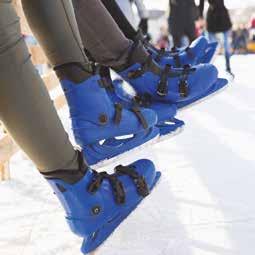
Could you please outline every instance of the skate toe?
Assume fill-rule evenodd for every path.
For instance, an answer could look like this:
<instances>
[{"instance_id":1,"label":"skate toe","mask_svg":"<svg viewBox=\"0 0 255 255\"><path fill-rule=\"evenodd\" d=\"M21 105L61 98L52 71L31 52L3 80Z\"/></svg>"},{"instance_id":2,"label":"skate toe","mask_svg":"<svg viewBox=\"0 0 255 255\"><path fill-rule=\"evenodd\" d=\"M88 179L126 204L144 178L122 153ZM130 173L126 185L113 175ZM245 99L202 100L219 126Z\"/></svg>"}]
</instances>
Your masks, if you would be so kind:
<instances>
[{"instance_id":1,"label":"skate toe","mask_svg":"<svg viewBox=\"0 0 255 255\"><path fill-rule=\"evenodd\" d=\"M135 162L130 166L133 167L134 167L138 174L144 177L147 184L150 189L151 190L154 185L157 178L157 174L154 163L151 161L147 159L143 159Z\"/></svg>"},{"instance_id":2,"label":"skate toe","mask_svg":"<svg viewBox=\"0 0 255 255\"><path fill-rule=\"evenodd\" d=\"M204 64L196 67L196 71L194 75L191 75L189 80L190 88L190 97L196 96L200 94L202 94L210 88L217 80L218 75L218 71L216 67L214 65L208 64Z\"/></svg>"}]
</instances>

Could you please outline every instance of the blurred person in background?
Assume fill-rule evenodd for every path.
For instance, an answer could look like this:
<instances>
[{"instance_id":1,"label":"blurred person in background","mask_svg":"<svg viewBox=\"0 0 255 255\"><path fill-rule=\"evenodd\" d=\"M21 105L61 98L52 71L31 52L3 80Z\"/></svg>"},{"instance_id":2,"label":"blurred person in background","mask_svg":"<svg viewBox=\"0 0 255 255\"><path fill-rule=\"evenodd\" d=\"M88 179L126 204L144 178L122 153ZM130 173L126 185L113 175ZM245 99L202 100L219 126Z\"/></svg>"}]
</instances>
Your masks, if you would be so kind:
<instances>
[{"instance_id":1,"label":"blurred person in background","mask_svg":"<svg viewBox=\"0 0 255 255\"><path fill-rule=\"evenodd\" d=\"M247 46L249 38L249 32L245 25L242 24L238 26L236 30L235 28L232 33L232 43L233 53L247 53Z\"/></svg>"},{"instance_id":2,"label":"blurred person in background","mask_svg":"<svg viewBox=\"0 0 255 255\"><path fill-rule=\"evenodd\" d=\"M230 31L232 27L232 24L228 10L225 5L223 0L208 0L209 6L206 17L206 23L208 38L210 42L214 42L218 40L217 35L220 34L223 36L223 41L225 58L226 62L226 70L229 74L233 75L231 68L230 61L231 53L229 39L230 35ZM205 2L204 0L200 0L199 8L199 12L201 20L203 20L204 6Z\"/></svg>"},{"instance_id":3,"label":"blurred person in background","mask_svg":"<svg viewBox=\"0 0 255 255\"><path fill-rule=\"evenodd\" d=\"M168 30L165 26L161 26L160 29L160 34L158 39L157 40L155 47L159 49L166 49L166 50L170 49L170 45L171 45L169 38Z\"/></svg>"},{"instance_id":4,"label":"blurred person in background","mask_svg":"<svg viewBox=\"0 0 255 255\"><path fill-rule=\"evenodd\" d=\"M253 15L250 22L250 28L251 40L255 42L255 14L253 14Z\"/></svg>"},{"instance_id":5,"label":"blurred person in background","mask_svg":"<svg viewBox=\"0 0 255 255\"><path fill-rule=\"evenodd\" d=\"M197 20L198 16L198 10L194 0L170 0L169 3L170 7L169 20L169 31L173 38L173 42L175 47L183 47L192 42L196 37L197 31L196 33L195 21ZM189 42L187 43L185 39L188 39Z\"/></svg>"}]
</instances>

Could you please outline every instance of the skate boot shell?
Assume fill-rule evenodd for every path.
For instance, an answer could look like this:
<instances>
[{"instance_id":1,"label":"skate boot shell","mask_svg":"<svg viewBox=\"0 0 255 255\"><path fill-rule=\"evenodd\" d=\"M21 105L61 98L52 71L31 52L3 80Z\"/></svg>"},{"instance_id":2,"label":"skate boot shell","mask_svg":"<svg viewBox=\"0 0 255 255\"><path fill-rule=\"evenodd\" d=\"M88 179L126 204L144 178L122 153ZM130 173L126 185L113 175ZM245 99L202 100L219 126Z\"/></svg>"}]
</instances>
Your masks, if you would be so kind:
<instances>
[{"instance_id":1,"label":"skate boot shell","mask_svg":"<svg viewBox=\"0 0 255 255\"><path fill-rule=\"evenodd\" d=\"M74 136L77 144L83 149L85 158L90 165L94 165L104 160L112 158L150 141L158 136L158 130L154 126L157 122L157 117L154 111L147 109L141 109L138 107L132 107L132 109L126 109L119 103L112 102L103 86L102 80L99 75L95 75L85 81L77 84L65 79L61 80L61 84L65 94L68 103Z\"/></svg>"},{"instance_id":2,"label":"skate boot shell","mask_svg":"<svg viewBox=\"0 0 255 255\"><path fill-rule=\"evenodd\" d=\"M159 130L160 134L159 141L160 141L175 134L177 134L181 132L185 124L184 121L180 120L175 117L177 113L177 106L174 104L155 102L152 100L151 96L147 94L141 95L133 95L133 96L129 94L125 91L124 86L125 81L119 79L113 80L113 85L115 89L115 96L116 94L119 101L120 99L122 103L131 105L135 104L142 108L146 108L154 110L157 114L158 120L156 126Z\"/></svg>"},{"instance_id":3,"label":"skate boot shell","mask_svg":"<svg viewBox=\"0 0 255 255\"><path fill-rule=\"evenodd\" d=\"M52 176L47 176L46 178L63 207L66 214L66 219L73 233L84 238L81 250L85 254L93 251L101 245L130 213L134 211L141 201L148 196L160 177L160 172L156 172L155 168L152 162L148 160L140 160L128 166L117 166L114 171L114 175L103 172L99 173L87 167L82 170L84 175L79 181L71 184L60 179L55 178Z\"/></svg>"},{"instance_id":4,"label":"skate boot shell","mask_svg":"<svg viewBox=\"0 0 255 255\"><path fill-rule=\"evenodd\" d=\"M184 66L184 68L174 68L168 65L163 68L159 67L149 56L145 62L146 63L140 64L138 63L128 68L124 71L120 73L120 76L132 86L138 94L149 94L154 101L168 103L177 103L189 101L205 93L217 80L218 74L217 68L210 64L202 64L194 67L188 66Z\"/></svg>"},{"instance_id":5,"label":"skate boot shell","mask_svg":"<svg viewBox=\"0 0 255 255\"><path fill-rule=\"evenodd\" d=\"M125 90L132 87L122 79L116 79L112 81L109 69L104 67L100 67L100 73L103 80L109 96L113 102L117 103L121 103L124 107L128 109L133 107L133 106L150 109L156 112L158 120L157 124L155 126L159 128L160 138L159 140L161 140L163 136L167 136L171 134L177 134L181 129L184 125L184 122L175 118L176 112L177 114L177 109L176 105L172 104L156 102L153 102L152 98L148 94L140 95L129 93Z\"/></svg>"}]
</instances>

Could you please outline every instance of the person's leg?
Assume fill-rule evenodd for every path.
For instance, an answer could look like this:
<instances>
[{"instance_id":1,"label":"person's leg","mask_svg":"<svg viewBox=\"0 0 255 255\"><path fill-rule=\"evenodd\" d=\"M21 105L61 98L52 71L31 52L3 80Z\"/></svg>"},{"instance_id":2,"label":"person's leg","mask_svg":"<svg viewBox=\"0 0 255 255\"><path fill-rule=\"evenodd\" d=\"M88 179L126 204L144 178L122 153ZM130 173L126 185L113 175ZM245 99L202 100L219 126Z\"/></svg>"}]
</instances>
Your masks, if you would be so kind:
<instances>
[{"instance_id":1,"label":"person's leg","mask_svg":"<svg viewBox=\"0 0 255 255\"><path fill-rule=\"evenodd\" d=\"M227 31L223 33L224 43L224 49L226 64L226 70L230 72L231 72L230 58L231 56L230 48L229 39L229 31Z\"/></svg>"},{"instance_id":2,"label":"person's leg","mask_svg":"<svg viewBox=\"0 0 255 255\"><path fill-rule=\"evenodd\" d=\"M218 41L215 33L209 32L207 32L207 39L210 41L208 42L214 43L212 42L217 42Z\"/></svg>"},{"instance_id":3,"label":"person's leg","mask_svg":"<svg viewBox=\"0 0 255 255\"><path fill-rule=\"evenodd\" d=\"M11 0L0 0L0 118L8 131L17 143L30 158L41 172L46 172L61 169L77 169L77 155L71 144L59 118L43 82L32 64L30 58L26 45L20 31L19 19L16 14L12 5Z\"/></svg>"},{"instance_id":4,"label":"person's leg","mask_svg":"<svg viewBox=\"0 0 255 255\"><path fill-rule=\"evenodd\" d=\"M193 18L191 18L190 22L187 22L186 27L185 33L187 36L189 40L189 43L191 43L196 39L196 35L195 22L194 23Z\"/></svg>"},{"instance_id":5,"label":"person's leg","mask_svg":"<svg viewBox=\"0 0 255 255\"><path fill-rule=\"evenodd\" d=\"M119 69L127 65L127 62L132 61L130 54L133 49L133 42L124 36L122 32L100 0L73 0L73 3L78 24L82 40L85 47L90 53L95 60L102 65L111 67ZM138 49L132 56L136 58L134 62L141 60L147 57L148 54L142 49ZM97 17L96 21L94 17Z\"/></svg>"},{"instance_id":6,"label":"person's leg","mask_svg":"<svg viewBox=\"0 0 255 255\"><path fill-rule=\"evenodd\" d=\"M102 77L95 72L87 73L89 77L82 77L86 75L86 70L77 68L81 63L83 54L83 46L79 38L80 34L78 30L72 5L71 0L60 0L56 1L48 0L40 0L34 1L26 0L22 0L24 11L34 33L44 49L59 78L66 97L72 122L72 127L75 139L78 145L82 148L86 159L90 165L97 164L102 160L111 158L140 145L153 138L152 136L145 136L146 130L154 126L156 119L156 114L151 111L141 109L141 113L136 113L131 109L127 109L119 106L112 101L104 86L106 85ZM94 58L99 58L106 61L108 65L112 60L112 67L118 67L120 65L129 63L130 55L129 43L131 44L132 52L136 52L136 47L133 51L133 43L126 39L117 26L107 11L99 0L87 0L82 2L84 2L82 15L84 20L83 40L93 47L93 39L99 52L87 48L90 52L95 54ZM117 146L112 142L105 146L108 140L112 140L117 136L134 134L141 133L145 135L132 137L132 142L126 139L120 140L121 146ZM82 56L77 60L72 58L72 52L74 50ZM105 141L105 144L100 144L101 139ZM85 57L82 64L86 63L87 59ZM125 45L126 41L129 44L127 49ZM57 50L64 46L65 50ZM117 51L113 46L116 42ZM144 55L140 58L144 61ZM104 43L105 39L109 42ZM105 30L109 32L106 35ZM95 21L97 16L100 17Z\"/></svg>"}]
</instances>

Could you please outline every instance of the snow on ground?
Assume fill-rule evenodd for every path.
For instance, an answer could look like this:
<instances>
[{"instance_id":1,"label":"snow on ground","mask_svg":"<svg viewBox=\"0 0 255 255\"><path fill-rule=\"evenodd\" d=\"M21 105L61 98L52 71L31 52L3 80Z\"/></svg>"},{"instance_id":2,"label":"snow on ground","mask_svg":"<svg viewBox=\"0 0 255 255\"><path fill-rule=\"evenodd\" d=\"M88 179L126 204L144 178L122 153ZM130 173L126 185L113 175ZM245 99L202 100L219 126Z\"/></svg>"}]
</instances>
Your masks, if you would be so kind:
<instances>
[{"instance_id":1,"label":"snow on ground","mask_svg":"<svg viewBox=\"0 0 255 255\"><path fill-rule=\"evenodd\" d=\"M186 121L186 129L178 136L153 147L148 151L137 153L136 157L152 157L163 174L161 181L157 187L132 216L131 215L95 255L229 255L253 255L255 248L255 205L253 197L255 193L255 158L254 154L255 134L255 81L253 76L255 56L234 56L233 61L233 69L236 74L236 80L230 87L219 95L180 113L179 117ZM82 240L71 233L66 225L63 212L47 184L37 172L32 163L20 153L13 158L11 165L12 173L12 181L0 183L0 255L69 255L80 254L79 250ZM223 59L217 58L217 65L223 68ZM61 114L66 127L67 125L66 112Z\"/></svg>"}]
</instances>

